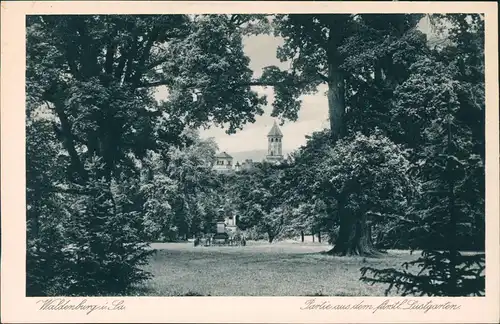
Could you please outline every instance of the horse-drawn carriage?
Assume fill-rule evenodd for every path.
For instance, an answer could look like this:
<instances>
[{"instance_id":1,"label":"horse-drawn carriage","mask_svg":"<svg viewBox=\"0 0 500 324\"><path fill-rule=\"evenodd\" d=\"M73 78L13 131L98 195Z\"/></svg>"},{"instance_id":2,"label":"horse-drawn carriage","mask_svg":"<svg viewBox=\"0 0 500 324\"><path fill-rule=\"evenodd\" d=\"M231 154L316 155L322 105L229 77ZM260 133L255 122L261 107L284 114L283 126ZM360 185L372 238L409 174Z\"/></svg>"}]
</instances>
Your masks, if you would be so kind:
<instances>
[{"instance_id":1,"label":"horse-drawn carriage","mask_svg":"<svg viewBox=\"0 0 500 324\"><path fill-rule=\"evenodd\" d=\"M238 233L231 236L227 235L227 236L220 235L214 234L216 235L207 235L203 237L199 237L195 239L194 244L195 247L198 246L246 246L246 239Z\"/></svg>"},{"instance_id":2,"label":"horse-drawn carriage","mask_svg":"<svg viewBox=\"0 0 500 324\"><path fill-rule=\"evenodd\" d=\"M246 246L246 240L239 230L235 229L228 230L224 222L217 222L217 232L214 234L208 234L201 237L197 237L194 242L195 247L200 245L203 246Z\"/></svg>"}]
</instances>

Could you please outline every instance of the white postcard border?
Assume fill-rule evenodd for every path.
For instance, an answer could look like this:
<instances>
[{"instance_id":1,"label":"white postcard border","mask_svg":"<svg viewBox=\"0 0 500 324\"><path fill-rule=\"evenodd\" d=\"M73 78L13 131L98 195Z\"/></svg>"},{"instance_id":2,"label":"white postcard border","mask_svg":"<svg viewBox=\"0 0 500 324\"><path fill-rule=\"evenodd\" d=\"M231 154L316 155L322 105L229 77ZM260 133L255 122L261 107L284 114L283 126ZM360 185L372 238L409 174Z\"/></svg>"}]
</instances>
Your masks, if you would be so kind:
<instances>
[{"instance_id":1,"label":"white postcard border","mask_svg":"<svg viewBox=\"0 0 500 324\"><path fill-rule=\"evenodd\" d=\"M253 323L257 322L274 323L326 323L349 322L369 323L380 322L423 322L430 323L445 322L468 323L499 322L499 294L499 184L498 41L497 4L492 2L278 2L271 1L223 2L95 1L13 2L2 2L1 77L1 198L2 205L1 306L0 314L3 322L9 323L50 322L128 322L172 322ZM101 305L123 300L124 310L94 311L87 315L84 311L54 311L40 310L42 298L25 297L25 258L26 252L25 195L25 14L95 14L188 13L298 13L303 12L370 13L465 13L485 13L486 25L486 134L486 236L487 242L486 265L486 297L474 298L417 298L423 304L430 300L436 303L447 302L461 305L459 310L403 311L379 311L303 310L305 301L313 297L114 297L64 298L73 304L83 303ZM317 297L317 301L326 301L332 305L364 302L377 305L388 299L392 303L405 298L365 297Z\"/></svg>"}]
</instances>

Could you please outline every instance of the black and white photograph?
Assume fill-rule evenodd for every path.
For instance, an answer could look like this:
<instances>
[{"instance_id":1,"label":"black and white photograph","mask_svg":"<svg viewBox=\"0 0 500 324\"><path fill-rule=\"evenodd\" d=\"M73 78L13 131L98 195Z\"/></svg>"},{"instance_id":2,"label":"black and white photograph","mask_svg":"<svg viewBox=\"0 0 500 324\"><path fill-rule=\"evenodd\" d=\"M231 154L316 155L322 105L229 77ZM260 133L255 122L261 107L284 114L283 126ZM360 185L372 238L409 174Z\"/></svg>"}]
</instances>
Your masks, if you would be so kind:
<instances>
[{"instance_id":1,"label":"black and white photograph","mask_svg":"<svg viewBox=\"0 0 500 324\"><path fill-rule=\"evenodd\" d=\"M224 15L127 15L27 16L26 100L27 216L27 296L57 295L254 296L382 296L386 293L440 296L481 296L484 292L484 242L485 238L484 183L484 37L483 16L471 14L352 14ZM411 265L403 272L402 263Z\"/></svg>"},{"instance_id":2,"label":"black and white photograph","mask_svg":"<svg viewBox=\"0 0 500 324\"><path fill-rule=\"evenodd\" d=\"M29 14L25 16L25 196L26 209L25 297L244 297L289 296L313 298L334 297L484 297L486 293L486 177L485 13L352 13L263 13L54 14Z\"/></svg>"}]
</instances>

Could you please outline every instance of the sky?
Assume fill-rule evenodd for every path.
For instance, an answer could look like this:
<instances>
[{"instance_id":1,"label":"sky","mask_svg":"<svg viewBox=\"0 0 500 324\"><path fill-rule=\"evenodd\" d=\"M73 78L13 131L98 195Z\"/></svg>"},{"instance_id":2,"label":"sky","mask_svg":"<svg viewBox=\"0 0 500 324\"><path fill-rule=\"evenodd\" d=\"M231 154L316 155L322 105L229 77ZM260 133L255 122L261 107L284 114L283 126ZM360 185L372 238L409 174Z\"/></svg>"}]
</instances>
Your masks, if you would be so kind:
<instances>
[{"instance_id":1,"label":"sky","mask_svg":"<svg viewBox=\"0 0 500 324\"><path fill-rule=\"evenodd\" d=\"M245 125L243 129L234 134L229 135L222 129L214 127L199 131L202 138L213 137L219 146L219 151L224 151L230 154L239 152L260 151L267 151L267 135L275 120L279 123L278 119L271 118L272 104L275 95L272 87L254 87L254 91L267 96L268 103L262 116L256 116L256 121ZM286 121L280 128L283 134L283 151L286 155L306 143L306 135L329 127L327 98L325 94L327 90L326 86L320 86L316 94L312 95L302 96L302 104L297 121ZM283 43L281 38L269 35L260 35L244 38L244 50L250 61L250 67L254 72L255 77L259 77L264 67L274 65L283 68L287 68L287 63L280 62L276 57L276 49ZM427 20L423 19L420 24L420 30L429 33L429 25ZM236 154L243 157L245 154Z\"/></svg>"},{"instance_id":2,"label":"sky","mask_svg":"<svg viewBox=\"0 0 500 324\"><path fill-rule=\"evenodd\" d=\"M275 120L271 115L274 92L272 87L255 87L254 90L260 94L266 94L268 103L262 116L256 116L254 123L245 125L243 129L232 135L226 135L223 129L213 127L200 133L202 137L214 137L219 146L220 151L225 151L229 153L257 150L267 150L267 135ZM305 135L328 127L327 99L324 93L327 87L322 87L316 95L302 96L302 107L300 111L298 120L294 122L287 121L280 128L283 134L283 151L288 153L306 143ZM250 59L250 68L254 71L254 75L258 77L265 66L274 65L285 68L287 63L281 63L276 57L276 49L283 41L279 38L267 35L247 37L244 41L244 51Z\"/></svg>"}]
</instances>

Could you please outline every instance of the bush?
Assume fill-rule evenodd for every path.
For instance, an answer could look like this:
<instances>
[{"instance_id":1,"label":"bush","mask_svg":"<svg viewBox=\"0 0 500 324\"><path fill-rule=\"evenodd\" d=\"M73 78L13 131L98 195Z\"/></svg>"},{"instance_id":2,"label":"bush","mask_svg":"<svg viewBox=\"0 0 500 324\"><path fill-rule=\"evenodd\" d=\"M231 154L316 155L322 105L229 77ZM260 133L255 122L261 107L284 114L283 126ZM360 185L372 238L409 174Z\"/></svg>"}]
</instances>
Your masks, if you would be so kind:
<instances>
[{"instance_id":1,"label":"bush","mask_svg":"<svg viewBox=\"0 0 500 324\"><path fill-rule=\"evenodd\" d=\"M125 194L126 183L119 185L115 183L109 184L103 180L95 180L83 189L79 188L81 194L67 198L68 205L58 202L62 209L66 209L66 216L58 215L48 215L42 210L38 218L43 220L37 234L28 231L27 276L27 295L34 296L56 295L77 296L91 296L125 294L135 285L150 278L150 274L141 269L155 250L148 249L148 244L142 242L140 227L138 223L141 219ZM89 170L97 169L100 164L96 163L88 166Z\"/></svg>"}]
</instances>

